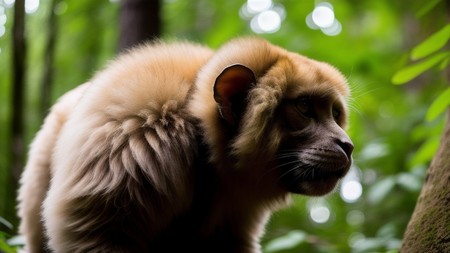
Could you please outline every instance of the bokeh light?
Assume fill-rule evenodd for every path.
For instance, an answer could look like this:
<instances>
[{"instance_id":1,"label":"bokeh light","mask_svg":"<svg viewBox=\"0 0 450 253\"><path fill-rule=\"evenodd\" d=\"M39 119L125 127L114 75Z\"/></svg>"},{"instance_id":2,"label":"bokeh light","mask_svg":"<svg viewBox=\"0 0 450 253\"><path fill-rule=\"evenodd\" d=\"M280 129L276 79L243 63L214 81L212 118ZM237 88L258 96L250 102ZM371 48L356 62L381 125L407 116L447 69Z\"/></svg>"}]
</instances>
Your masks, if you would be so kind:
<instances>
[{"instance_id":1,"label":"bokeh light","mask_svg":"<svg viewBox=\"0 0 450 253\"><path fill-rule=\"evenodd\" d=\"M273 3L272 0L248 0L247 3L247 10L251 13L259 13L268 10L272 7Z\"/></svg>"},{"instance_id":2,"label":"bokeh light","mask_svg":"<svg viewBox=\"0 0 450 253\"><path fill-rule=\"evenodd\" d=\"M5 25L7 20L7 16L5 14L1 14L0 12L0 26L4 26Z\"/></svg>"},{"instance_id":3,"label":"bokeh light","mask_svg":"<svg viewBox=\"0 0 450 253\"><path fill-rule=\"evenodd\" d=\"M351 180L349 181L343 182L341 189L341 196L343 200L349 203L351 203L355 202L361 197L362 193L362 186L360 182L355 180Z\"/></svg>"},{"instance_id":4,"label":"bokeh light","mask_svg":"<svg viewBox=\"0 0 450 253\"><path fill-rule=\"evenodd\" d=\"M239 12L240 17L243 19L249 20L249 24L252 31L256 33L274 33L278 31L281 27L282 22L286 15L283 5L279 4L275 4L270 0L248 0L241 8Z\"/></svg>"},{"instance_id":5,"label":"bokeh light","mask_svg":"<svg viewBox=\"0 0 450 253\"><path fill-rule=\"evenodd\" d=\"M13 6L15 1L16 0L3 0L4 6L8 8Z\"/></svg>"},{"instance_id":6,"label":"bokeh light","mask_svg":"<svg viewBox=\"0 0 450 253\"><path fill-rule=\"evenodd\" d=\"M332 26L334 22L335 18L333 9L326 5L317 5L313 11L311 16L313 21L318 27L322 28L326 28Z\"/></svg>"},{"instance_id":7,"label":"bokeh light","mask_svg":"<svg viewBox=\"0 0 450 253\"><path fill-rule=\"evenodd\" d=\"M310 218L314 223L321 224L327 223L330 219L332 215L332 210L331 210L327 201L325 197L321 197L319 198L315 198L308 200L307 205L307 206L309 213Z\"/></svg>"},{"instance_id":8,"label":"bokeh light","mask_svg":"<svg viewBox=\"0 0 450 253\"><path fill-rule=\"evenodd\" d=\"M333 23L330 27L323 28L321 29L323 33L329 36L335 36L341 33L342 29L342 27L341 23L337 20L335 19Z\"/></svg>"},{"instance_id":9,"label":"bokeh light","mask_svg":"<svg viewBox=\"0 0 450 253\"><path fill-rule=\"evenodd\" d=\"M314 22L312 18L312 13L309 13L306 18L306 23L307 25L310 29L317 30L321 28L317 26Z\"/></svg>"},{"instance_id":10,"label":"bokeh light","mask_svg":"<svg viewBox=\"0 0 450 253\"><path fill-rule=\"evenodd\" d=\"M336 19L333 6L331 3L323 2L316 5L313 11L309 14L307 16L305 20L307 25L311 29L316 30L320 29L323 33L329 36L335 36L341 33L342 29L342 24Z\"/></svg>"},{"instance_id":11,"label":"bokeh light","mask_svg":"<svg viewBox=\"0 0 450 253\"><path fill-rule=\"evenodd\" d=\"M7 20L7 16L6 16L4 7L0 6L0 37L2 37L5 33L6 29L5 27Z\"/></svg>"},{"instance_id":12,"label":"bokeh light","mask_svg":"<svg viewBox=\"0 0 450 253\"><path fill-rule=\"evenodd\" d=\"M40 1L38 0L25 0L25 11L27 14L31 14L35 12L39 9ZM7 8L11 8L14 5L15 1L16 0L3 0L3 6Z\"/></svg>"},{"instance_id":13,"label":"bokeh light","mask_svg":"<svg viewBox=\"0 0 450 253\"><path fill-rule=\"evenodd\" d=\"M360 170L356 165L352 165L352 166L347 174L343 179L340 188L340 195L343 200L348 203L353 203L355 202L362 196L363 190L360 177Z\"/></svg>"},{"instance_id":14,"label":"bokeh light","mask_svg":"<svg viewBox=\"0 0 450 253\"><path fill-rule=\"evenodd\" d=\"M281 26L281 19L280 15L276 12L272 10L268 10L263 12L262 12L257 15L252 19L251 23L251 27L254 32L259 33L273 33L279 30Z\"/></svg>"},{"instance_id":15,"label":"bokeh light","mask_svg":"<svg viewBox=\"0 0 450 253\"><path fill-rule=\"evenodd\" d=\"M39 7L40 3L39 0L26 0L25 3L25 10L27 14L31 14L37 11Z\"/></svg>"},{"instance_id":16,"label":"bokeh light","mask_svg":"<svg viewBox=\"0 0 450 253\"><path fill-rule=\"evenodd\" d=\"M315 206L317 207L312 207L310 210L310 216L313 221L317 223L326 223L330 218L331 213L328 207L324 206Z\"/></svg>"}]
</instances>

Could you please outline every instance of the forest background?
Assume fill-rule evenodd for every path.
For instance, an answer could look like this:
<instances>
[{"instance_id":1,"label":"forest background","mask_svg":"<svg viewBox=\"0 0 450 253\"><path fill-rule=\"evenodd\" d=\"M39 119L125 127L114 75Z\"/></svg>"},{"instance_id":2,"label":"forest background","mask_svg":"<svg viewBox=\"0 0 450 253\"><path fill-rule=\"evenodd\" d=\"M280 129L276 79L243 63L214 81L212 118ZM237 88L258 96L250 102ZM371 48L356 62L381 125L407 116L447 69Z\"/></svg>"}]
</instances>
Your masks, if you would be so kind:
<instances>
[{"instance_id":1,"label":"forest background","mask_svg":"<svg viewBox=\"0 0 450 253\"><path fill-rule=\"evenodd\" d=\"M262 242L264 252L397 252L400 248L405 230L412 214L425 179L427 169L438 148L446 119L443 113L450 102L448 40L450 36L450 1L440 0L421 1L417 0L332 0L328 1L298 0L271 1L267 0L231 1L227 0L163 0L156 12L162 22L150 24L159 27L158 37L169 40L184 39L201 43L216 48L231 38L242 35L258 35L286 49L335 65L348 78L352 91L350 123L348 131L355 145L354 166L339 188L334 193L322 198L310 198L296 196L291 207L278 212L272 217ZM0 251L15 252L17 220L15 213L15 197L18 176L26 160L26 150L39 127L48 108L60 95L87 80L117 54L121 35L119 16L121 3L117 0L53 0L49 1L29 0L0 0ZM24 2L24 46L13 39L14 9L18 2ZM17 59L23 52L25 68L19 74L24 80L17 79ZM24 86L16 86L18 81Z\"/></svg>"}]
</instances>

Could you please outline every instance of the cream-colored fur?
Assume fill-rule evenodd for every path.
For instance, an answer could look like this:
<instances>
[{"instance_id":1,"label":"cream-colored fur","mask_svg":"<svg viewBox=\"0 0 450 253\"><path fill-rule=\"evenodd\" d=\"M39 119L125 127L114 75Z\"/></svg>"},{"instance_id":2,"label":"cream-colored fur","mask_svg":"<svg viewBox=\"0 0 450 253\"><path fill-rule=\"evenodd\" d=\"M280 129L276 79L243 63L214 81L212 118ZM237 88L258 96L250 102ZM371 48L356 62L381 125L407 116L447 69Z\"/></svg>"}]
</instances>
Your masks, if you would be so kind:
<instances>
[{"instance_id":1,"label":"cream-colored fur","mask_svg":"<svg viewBox=\"0 0 450 253\"><path fill-rule=\"evenodd\" d=\"M67 118L72 112L87 85L88 84L84 84L69 92L59 99L60 102L53 106L52 111L45 120L44 124L36 136L32 144L30 149L28 162L21 177L21 186L18 198L20 204L19 213L18 213L21 218L20 232L26 236L26 242L31 252L38 252L44 249L45 241L42 222L41 209L42 202L46 195L51 177L51 154L60 131Z\"/></svg>"},{"instance_id":2,"label":"cream-colored fur","mask_svg":"<svg viewBox=\"0 0 450 253\"><path fill-rule=\"evenodd\" d=\"M284 50L258 38L235 39L215 52L207 48L189 43L158 43L139 47L121 56L87 83L66 94L55 104L32 144L27 165L22 177L19 198L20 232L26 236L28 252L41 252L47 249L57 252L163 252L167 249L183 249L214 252L260 252L258 243L271 212L287 203L289 193L277 184L279 175L273 171L275 157L284 136L281 124L276 124L276 110L283 99L291 99L304 92L331 93L341 104L349 93L345 79L333 67ZM220 116L213 92L215 80L222 70L233 64L242 64L252 70L257 80L247 96L248 105L236 132L228 130Z\"/></svg>"}]
</instances>

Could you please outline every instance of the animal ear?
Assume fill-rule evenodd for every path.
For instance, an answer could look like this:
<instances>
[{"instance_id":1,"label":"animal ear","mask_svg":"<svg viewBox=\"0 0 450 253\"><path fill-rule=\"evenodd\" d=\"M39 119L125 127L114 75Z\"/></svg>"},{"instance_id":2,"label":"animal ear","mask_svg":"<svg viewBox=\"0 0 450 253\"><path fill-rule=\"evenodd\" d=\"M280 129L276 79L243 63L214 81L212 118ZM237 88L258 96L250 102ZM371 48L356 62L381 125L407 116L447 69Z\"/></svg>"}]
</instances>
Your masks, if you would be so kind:
<instances>
[{"instance_id":1,"label":"animal ear","mask_svg":"<svg viewBox=\"0 0 450 253\"><path fill-rule=\"evenodd\" d=\"M238 121L246 106L246 101L249 90L256 82L255 75L252 70L245 66L240 64L236 64L228 67L223 70L220 75L216 78L214 86L214 98L218 105L221 116L224 119L231 125L235 125Z\"/></svg>"}]
</instances>

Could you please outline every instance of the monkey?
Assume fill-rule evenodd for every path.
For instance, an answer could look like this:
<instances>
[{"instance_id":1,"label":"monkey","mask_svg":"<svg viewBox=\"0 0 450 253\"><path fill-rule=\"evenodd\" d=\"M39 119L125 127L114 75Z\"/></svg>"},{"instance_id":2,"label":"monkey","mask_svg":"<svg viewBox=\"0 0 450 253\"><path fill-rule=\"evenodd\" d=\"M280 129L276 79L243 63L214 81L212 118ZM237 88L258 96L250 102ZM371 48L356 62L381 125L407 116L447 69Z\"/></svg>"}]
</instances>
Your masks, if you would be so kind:
<instances>
[{"instance_id":1,"label":"monkey","mask_svg":"<svg viewBox=\"0 0 450 253\"><path fill-rule=\"evenodd\" d=\"M21 220L19 231L26 237L26 249L31 252L220 252L254 253L261 252L260 239L272 213L289 205L292 195L321 196L331 192L348 171L352 161L353 144L346 132L348 113L347 100L351 93L346 78L333 66L287 50L258 37L239 37L226 42L216 50L192 42L154 42L139 46L119 56L87 82L63 95L53 106L31 145L28 160L21 178L18 194L18 215Z\"/></svg>"}]
</instances>

